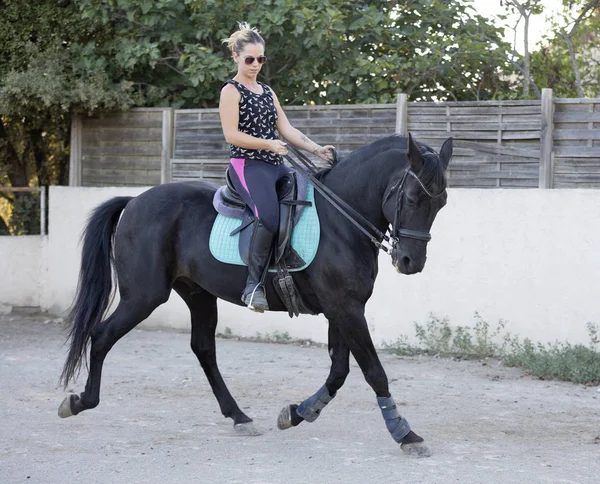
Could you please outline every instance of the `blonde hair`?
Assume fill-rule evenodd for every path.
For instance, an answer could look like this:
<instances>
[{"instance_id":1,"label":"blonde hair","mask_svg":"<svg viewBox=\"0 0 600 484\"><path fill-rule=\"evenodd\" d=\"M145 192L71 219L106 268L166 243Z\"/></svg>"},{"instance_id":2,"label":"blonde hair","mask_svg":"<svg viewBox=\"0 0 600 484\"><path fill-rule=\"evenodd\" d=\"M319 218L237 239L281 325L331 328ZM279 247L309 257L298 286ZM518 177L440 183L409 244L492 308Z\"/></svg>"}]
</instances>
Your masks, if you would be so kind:
<instances>
[{"instance_id":1,"label":"blonde hair","mask_svg":"<svg viewBox=\"0 0 600 484\"><path fill-rule=\"evenodd\" d=\"M235 32L228 38L223 40L222 42L227 44L227 46L232 53L234 52L240 54L246 44L260 44L265 45L265 42L259 32L255 27L251 27L247 22L239 22L238 25L239 30Z\"/></svg>"}]
</instances>

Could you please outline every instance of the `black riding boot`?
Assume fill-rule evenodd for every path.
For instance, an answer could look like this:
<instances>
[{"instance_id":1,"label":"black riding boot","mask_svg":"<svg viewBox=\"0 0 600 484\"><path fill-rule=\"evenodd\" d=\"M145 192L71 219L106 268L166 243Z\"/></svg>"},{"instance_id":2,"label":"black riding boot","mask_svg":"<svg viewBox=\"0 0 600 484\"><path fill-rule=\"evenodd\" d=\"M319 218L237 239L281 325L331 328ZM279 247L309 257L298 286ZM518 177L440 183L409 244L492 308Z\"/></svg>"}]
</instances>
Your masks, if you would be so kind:
<instances>
[{"instance_id":1,"label":"black riding boot","mask_svg":"<svg viewBox=\"0 0 600 484\"><path fill-rule=\"evenodd\" d=\"M242 300L252 311L262 312L269 309L264 287L263 283L263 275L268 269L268 265L271 253L271 246L273 238L273 234L267 230L260 221L257 220L250 245L249 262L248 266L249 272L247 280L246 287L242 296Z\"/></svg>"}]
</instances>

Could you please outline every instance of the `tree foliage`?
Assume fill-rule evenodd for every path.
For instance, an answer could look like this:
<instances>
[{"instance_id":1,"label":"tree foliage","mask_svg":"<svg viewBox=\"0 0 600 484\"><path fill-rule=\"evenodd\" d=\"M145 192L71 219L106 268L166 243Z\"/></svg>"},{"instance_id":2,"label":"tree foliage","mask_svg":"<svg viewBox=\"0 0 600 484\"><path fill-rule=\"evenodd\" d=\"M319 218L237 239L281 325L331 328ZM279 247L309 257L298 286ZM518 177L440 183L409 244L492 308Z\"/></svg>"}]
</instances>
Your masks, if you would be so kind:
<instances>
[{"instance_id":1,"label":"tree foliage","mask_svg":"<svg viewBox=\"0 0 600 484\"><path fill-rule=\"evenodd\" d=\"M551 35L546 40L545 45L532 55L532 74L537 84L554 89L555 97L596 97L600 95L600 31L600 0L563 0L564 8L562 14L554 19Z\"/></svg>"},{"instance_id":2,"label":"tree foliage","mask_svg":"<svg viewBox=\"0 0 600 484\"><path fill-rule=\"evenodd\" d=\"M541 14L544 10L543 0L500 0L500 4L506 8L510 13L518 13L518 18L513 28L514 33L513 52L511 58L511 63L523 77L523 84L522 89L523 93L523 97L527 98L530 94L530 88L532 85L538 98L541 97L540 90L533 81L531 74L531 60L529 40L529 24L531 16ZM520 22L523 22L523 34L524 32L522 62L517 61L518 56L516 52L516 35Z\"/></svg>"},{"instance_id":3,"label":"tree foliage","mask_svg":"<svg viewBox=\"0 0 600 484\"><path fill-rule=\"evenodd\" d=\"M99 109L118 109L135 104L135 93L117 78L113 78L101 68L90 68L81 62L85 43L93 39L102 40L103 31L95 20L83 18L76 3L66 0L37 0L33 3L23 0L1 0L0 5L0 185L24 186L33 185L65 184L68 180L69 135L71 115L77 112L92 112ZM12 214L10 224L12 233L27 233L37 225L32 219L33 209L29 208L31 197L24 194L8 194L0 191L0 196L9 201ZM6 232L7 221L3 220L1 225Z\"/></svg>"},{"instance_id":4,"label":"tree foliage","mask_svg":"<svg viewBox=\"0 0 600 484\"><path fill-rule=\"evenodd\" d=\"M284 105L312 103L323 104L393 102L398 92L408 92L413 100L461 100L505 97L509 86L500 76L507 67L506 52L509 46L501 40L501 31L462 0L265 0L261 2L237 0L0 0L0 184L18 186L68 182L69 127L72 114L127 109L133 106L216 107L222 82L234 74L233 64L222 40L236 30L239 21L246 21L259 28L265 38L268 62L263 69L262 80L272 85Z\"/></svg>"},{"instance_id":5,"label":"tree foliage","mask_svg":"<svg viewBox=\"0 0 600 484\"><path fill-rule=\"evenodd\" d=\"M381 0L350 2L343 0L268 0L258 3L241 0L163 0L156 2L145 0L83 0L81 4L86 17L102 19L108 29L114 29L118 35L90 52L88 60L91 66L111 58L129 72L129 79L142 90L148 103L193 107L216 106L222 82L233 73L229 55L221 41L237 28L237 23L243 20L258 27L265 38L268 63L263 69L263 80L272 85L285 104L390 102L400 90L410 93L413 99L491 99L506 87L499 79L499 74L506 61L502 51L507 48L497 28L460 0L407 0L396 2Z\"/></svg>"},{"instance_id":6,"label":"tree foliage","mask_svg":"<svg viewBox=\"0 0 600 484\"><path fill-rule=\"evenodd\" d=\"M43 185L66 181L65 158L68 154L68 137L71 115L77 112L126 107L134 104L133 92L100 68L90 69L81 63L82 41L103 35L94 21L82 19L79 9L72 1L40 0L33 4L22 0L3 0L0 4L0 111L0 182L17 186L26 186L31 183Z\"/></svg>"}]
</instances>

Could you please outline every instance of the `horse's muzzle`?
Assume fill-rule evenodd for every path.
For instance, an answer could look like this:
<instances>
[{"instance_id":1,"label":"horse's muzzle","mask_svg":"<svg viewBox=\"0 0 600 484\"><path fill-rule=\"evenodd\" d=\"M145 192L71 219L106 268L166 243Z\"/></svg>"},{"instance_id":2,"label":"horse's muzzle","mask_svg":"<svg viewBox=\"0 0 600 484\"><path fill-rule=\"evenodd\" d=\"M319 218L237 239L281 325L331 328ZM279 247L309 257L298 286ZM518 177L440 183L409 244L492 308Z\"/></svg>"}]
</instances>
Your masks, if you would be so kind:
<instances>
[{"instance_id":1,"label":"horse's muzzle","mask_svg":"<svg viewBox=\"0 0 600 484\"><path fill-rule=\"evenodd\" d=\"M415 260L408 256L399 256L395 253L392 258L392 262L394 266L398 272L406 275L410 275L418 273L422 271L424 267L426 258L425 257L420 260Z\"/></svg>"}]
</instances>

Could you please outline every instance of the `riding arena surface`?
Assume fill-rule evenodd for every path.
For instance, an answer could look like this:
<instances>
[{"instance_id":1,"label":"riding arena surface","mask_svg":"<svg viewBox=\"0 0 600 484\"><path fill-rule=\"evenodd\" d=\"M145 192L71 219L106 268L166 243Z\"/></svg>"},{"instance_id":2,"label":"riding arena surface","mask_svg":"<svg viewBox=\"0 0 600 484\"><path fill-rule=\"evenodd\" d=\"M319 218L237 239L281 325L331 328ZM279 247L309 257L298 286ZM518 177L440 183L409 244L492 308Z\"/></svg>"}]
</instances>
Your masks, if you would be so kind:
<instances>
[{"instance_id":1,"label":"riding arena surface","mask_svg":"<svg viewBox=\"0 0 600 484\"><path fill-rule=\"evenodd\" d=\"M283 405L300 402L320 387L328 374L330 361L325 347L269 344L217 339L217 355L224 378L244 412L251 416L262 435L253 437L237 435L230 420L221 416L217 402L189 345L189 335L176 332L135 330L118 342L106 359L100 406L68 419L60 419L56 411L65 394L58 381L67 348L63 323L43 315L0 315L0 483L25 483L227 483L262 484L411 482L416 483L600 483L600 392L598 388L536 379L492 361L455 361L426 357L400 357L379 352L390 382L390 390L401 412L431 448L432 457L419 459L405 455L387 432L373 393L353 359L348 380L317 421L280 432L275 422ZM78 382L68 389L79 389L86 374L85 369Z\"/></svg>"}]
</instances>

